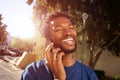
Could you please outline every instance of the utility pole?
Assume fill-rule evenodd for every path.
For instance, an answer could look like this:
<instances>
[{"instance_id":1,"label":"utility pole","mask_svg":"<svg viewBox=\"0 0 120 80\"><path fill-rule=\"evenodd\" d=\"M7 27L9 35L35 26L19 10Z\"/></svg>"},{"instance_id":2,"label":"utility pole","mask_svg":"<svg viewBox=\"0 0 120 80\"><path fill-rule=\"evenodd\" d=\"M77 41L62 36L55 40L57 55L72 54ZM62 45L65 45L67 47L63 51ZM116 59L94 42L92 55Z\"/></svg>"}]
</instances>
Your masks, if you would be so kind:
<instances>
[{"instance_id":1,"label":"utility pole","mask_svg":"<svg viewBox=\"0 0 120 80\"><path fill-rule=\"evenodd\" d=\"M88 14L86 13L82 13L83 26L82 29L82 39L81 43L82 41L81 48L81 62L83 63L84 62L85 50L85 33L86 21L88 17Z\"/></svg>"}]
</instances>

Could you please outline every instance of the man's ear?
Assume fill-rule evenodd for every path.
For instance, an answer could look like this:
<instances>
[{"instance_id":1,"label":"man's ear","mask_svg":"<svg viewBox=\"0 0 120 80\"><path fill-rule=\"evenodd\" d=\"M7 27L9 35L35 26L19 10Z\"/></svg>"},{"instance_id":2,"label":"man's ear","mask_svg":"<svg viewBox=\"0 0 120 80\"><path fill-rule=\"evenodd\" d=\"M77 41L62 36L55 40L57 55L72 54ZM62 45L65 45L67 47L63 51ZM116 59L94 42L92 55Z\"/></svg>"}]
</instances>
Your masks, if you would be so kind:
<instances>
[{"instance_id":1,"label":"man's ear","mask_svg":"<svg viewBox=\"0 0 120 80\"><path fill-rule=\"evenodd\" d=\"M54 38L51 34L49 37L49 40L52 42L54 42Z\"/></svg>"},{"instance_id":2,"label":"man's ear","mask_svg":"<svg viewBox=\"0 0 120 80\"><path fill-rule=\"evenodd\" d=\"M54 42L55 38L54 39L54 34L50 29L49 31L49 40L52 42Z\"/></svg>"}]
</instances>

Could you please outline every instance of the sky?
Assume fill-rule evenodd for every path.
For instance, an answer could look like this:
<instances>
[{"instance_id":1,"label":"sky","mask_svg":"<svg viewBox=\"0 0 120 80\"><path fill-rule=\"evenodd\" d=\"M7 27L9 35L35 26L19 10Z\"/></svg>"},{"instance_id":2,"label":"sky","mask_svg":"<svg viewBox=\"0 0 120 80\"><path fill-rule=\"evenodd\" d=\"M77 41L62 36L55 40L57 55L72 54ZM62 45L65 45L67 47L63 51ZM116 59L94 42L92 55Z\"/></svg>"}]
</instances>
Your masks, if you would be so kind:
<instances>
[{"instance_id":1,"label":"sky","mask_svg":"<svg viewBox=\"0 0 120 80\"><path fill-rule=\"evenodd\" d=\"M10 34L12 36L17 36L21 38L29 38L34 36L34 25L32 20L32 16L33 4L31 5L26 4L27 0L0 0L0 14L2 14L2 18L3 18L2 22L7 25L8 25L7 30Z\"/></svg>"}]
</instances>

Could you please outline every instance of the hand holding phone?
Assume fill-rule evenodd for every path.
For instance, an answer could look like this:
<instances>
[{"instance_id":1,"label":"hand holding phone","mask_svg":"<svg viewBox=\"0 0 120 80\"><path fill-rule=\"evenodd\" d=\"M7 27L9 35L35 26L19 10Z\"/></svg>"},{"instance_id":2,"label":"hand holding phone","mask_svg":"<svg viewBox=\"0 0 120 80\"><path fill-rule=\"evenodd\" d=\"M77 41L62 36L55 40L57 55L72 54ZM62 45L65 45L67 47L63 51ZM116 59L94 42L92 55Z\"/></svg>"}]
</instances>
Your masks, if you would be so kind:
<instances>
[{"instance_id":1,"label":"hand holding phone","mask_svg":"<svg viewBox=\"0 0 120 80\"><path fill-rule=\"evenodd\" d=\"M60 80L65 80L66 76L66 75L62 61L62 57L64 56L64 52L62 52L60 48L56 48L54 47L54 43L50 43L47 47L45 51L45 55L47 63L48 68L49 68L53 75L54 75Z\"/></svg>"}]
</instances>

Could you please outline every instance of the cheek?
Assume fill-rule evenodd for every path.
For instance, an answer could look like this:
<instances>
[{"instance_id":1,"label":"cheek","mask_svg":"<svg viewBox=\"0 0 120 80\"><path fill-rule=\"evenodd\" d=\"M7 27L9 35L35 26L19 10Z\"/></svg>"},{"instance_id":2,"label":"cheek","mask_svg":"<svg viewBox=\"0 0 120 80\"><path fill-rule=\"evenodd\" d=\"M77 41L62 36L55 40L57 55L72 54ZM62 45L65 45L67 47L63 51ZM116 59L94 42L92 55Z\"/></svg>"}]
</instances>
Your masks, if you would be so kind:
<instances>
[{"instance_id":1,"label":"cheek","mask_svg":"<svg viewBox=\"0 0 120 80\"><path fill-rule=\"evenodd\" d=\"M50 33L50 38L52 42L56 43L57 41L57 43L61 41L60 40L62 36L59 34L52 33L51 35Z\"/></svg>"},{"instance_id":2,"label":"cheek","mask_svg":"<svg viewBox=\"0 0 120 80\"><path fill-rule=\"evenodd\" d=\"M75 29L73 32L76 37L77 37L77 31Z\"/></svg>"}]
</instances>

